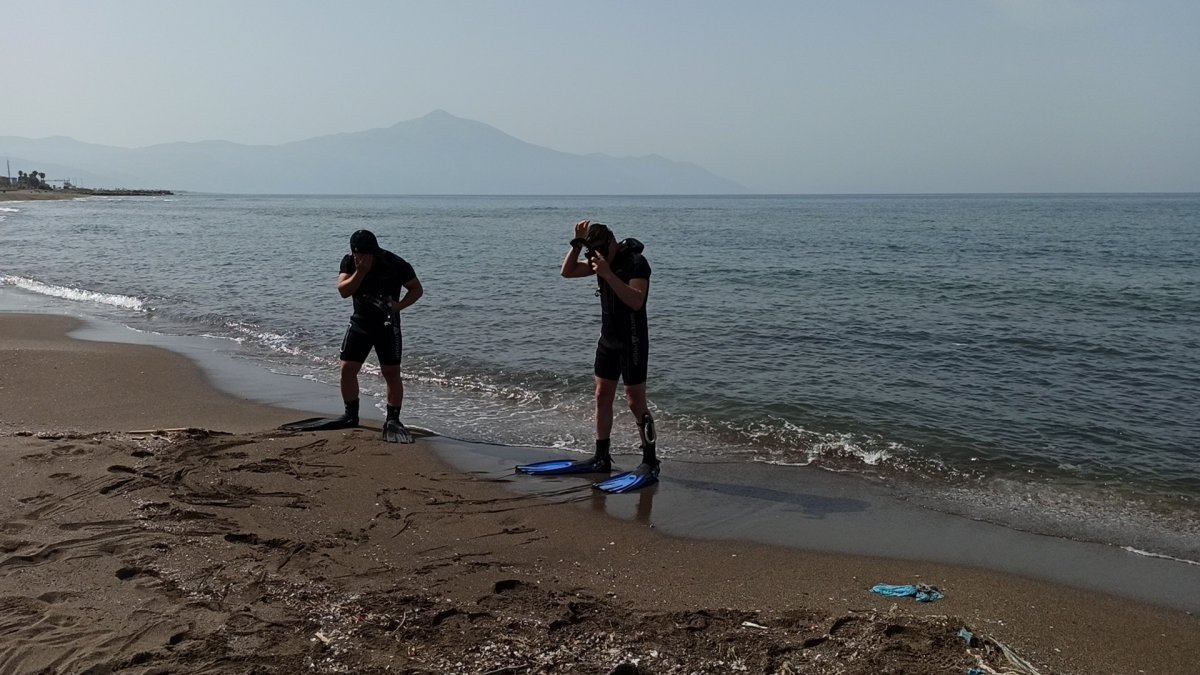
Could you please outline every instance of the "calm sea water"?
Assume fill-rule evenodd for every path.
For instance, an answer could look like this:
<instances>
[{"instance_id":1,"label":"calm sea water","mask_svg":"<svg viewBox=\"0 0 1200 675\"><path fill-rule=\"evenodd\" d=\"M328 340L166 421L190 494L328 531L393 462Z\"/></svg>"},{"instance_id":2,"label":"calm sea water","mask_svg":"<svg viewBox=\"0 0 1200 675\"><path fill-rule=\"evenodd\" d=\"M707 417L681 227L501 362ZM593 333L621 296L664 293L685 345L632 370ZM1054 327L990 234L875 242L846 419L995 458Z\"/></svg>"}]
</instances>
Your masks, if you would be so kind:
<instances>
[{"instance_id":1,"label":"calm sea water","mask_svg":"<svg viewBox=\"0 0 1200 675\"><path fill-rule=\"evenodd\" d=\"M428 295L404 315L409 419L462 438L587 449L591 434L591 364L600 318L593 280L562 280L557 273L576 219L594 218L643 241L654 271L650 293L651 357L650 395L667 459L722 458L805 464L863 474L932 506L1023 527L1200 561L1200 195L638 197L301 197L183 195L171 198L94 199L70 202L0 203L0 285L146 331L211 337L276 372L334 383L337 350L350 306L334 291L338 264L353 229L366 228L415 266ZM617 425L614 445L631 452L637 437L627 412ZM340 408L336 390L330 389L330 412Z\"/></svg>"}]
</instances>

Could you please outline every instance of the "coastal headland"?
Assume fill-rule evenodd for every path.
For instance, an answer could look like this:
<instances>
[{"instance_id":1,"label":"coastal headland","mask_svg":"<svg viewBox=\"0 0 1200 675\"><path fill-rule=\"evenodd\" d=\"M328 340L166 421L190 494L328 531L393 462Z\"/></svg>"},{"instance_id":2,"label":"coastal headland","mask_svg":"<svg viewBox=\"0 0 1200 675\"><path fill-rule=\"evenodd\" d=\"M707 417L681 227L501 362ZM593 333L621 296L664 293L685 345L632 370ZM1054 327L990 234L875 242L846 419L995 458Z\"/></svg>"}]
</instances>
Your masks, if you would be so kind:
<instances>
[{"instance_id":1,"label":"coastal headland","mask_svg":"<svg viewBox=\"0 0 1200 675\"><path fill-rule=\"evenodd\" d=\"M277 425L310 414L265 406L217 390L200 367L176 353L154 347L72 339L76 318L0 312L0 459L5 475L0 503L0 600L5 610L0 672L711 673L1029 673L1189 673L1200 660L1200 619L1191 613L975 567L826 553L738 541L713 541L667 536L648 519L616 519L592 496L573 498L512 490L512 474L463 472L442 460L466 444L426 434L407 447L383 443L376 427L317 433L281 432ZM878 582L936 584L947 596L931 604L870 593Z\"/></svg>"},{"instance_id":2,"label":"coastal headland","mask_svg":"<svg viewBox=\"0 0 1200 675\"><path fill-rule=\"evenodd\" d=\"M0 189L0 201L52 200L63 199L73 199L92 196L162 196L173 195L173 191L165 190L143 189L102 189L80 188L67 188L63 189Z\"/></svg>"}]
</instances>

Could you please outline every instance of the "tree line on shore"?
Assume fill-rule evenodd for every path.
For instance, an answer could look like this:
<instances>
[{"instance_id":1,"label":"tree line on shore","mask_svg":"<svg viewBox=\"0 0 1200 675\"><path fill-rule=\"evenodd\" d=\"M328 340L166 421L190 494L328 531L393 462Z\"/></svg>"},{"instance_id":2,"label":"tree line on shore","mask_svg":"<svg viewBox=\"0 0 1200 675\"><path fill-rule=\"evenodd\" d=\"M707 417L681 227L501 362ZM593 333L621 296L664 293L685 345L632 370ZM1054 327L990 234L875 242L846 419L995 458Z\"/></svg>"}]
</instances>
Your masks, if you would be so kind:
<instances>
[{"instance_id":1,"label":"tree line on shore","mask_svg":"<svg viewBox=\"0 0 1200 675\"><path fill-rule=\"evenodd\" d=\"M35 171L28 172L20 171L15 179L7 176L0 177L0 188L23 190L56 190L54 186L47 182L45 172ZM68 180L63 180L61 190L81 194L107 196L154 195L172 195L171 191L165 190L121 189L97 189L77 187Z\"/></svg>"},{"instance_id":2,"label":"tree line on shore","mask_svg":"<svg viewBox=\"0 0 1200 675\"><path fill-rule=\"evenodd\" d=\"M6 176L5 180L8 181L10 186L19 189L53 189L51 185L46 182L46 173L35 170L27 173L23 171L19 171L16 180ZM64 182L64 188L71 187L69 182Z\"/></svg>"}]
</instances>

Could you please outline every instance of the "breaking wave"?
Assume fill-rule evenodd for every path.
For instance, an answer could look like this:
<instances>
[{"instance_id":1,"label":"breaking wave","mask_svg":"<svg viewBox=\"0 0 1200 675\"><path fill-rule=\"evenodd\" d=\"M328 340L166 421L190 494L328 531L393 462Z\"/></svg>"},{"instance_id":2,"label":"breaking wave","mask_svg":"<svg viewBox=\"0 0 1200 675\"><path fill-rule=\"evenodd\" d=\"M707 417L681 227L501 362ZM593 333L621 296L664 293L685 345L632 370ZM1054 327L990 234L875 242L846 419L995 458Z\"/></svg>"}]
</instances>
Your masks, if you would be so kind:
<instances>
[{"instance_id":1,"label":"breaking wave","mask_svg":"<svg viewBox=\"0 0 1200 675\"><path fill-rule=\"evenodd\" d=\"M85 302L119 307L137 311L145 311L145 305L144 300L131 296L112 294L66 286L58 286L22 277L7 275L0 275L0 285L10 285L32 293L79 302Z\"/></svg>"}]
</instances>

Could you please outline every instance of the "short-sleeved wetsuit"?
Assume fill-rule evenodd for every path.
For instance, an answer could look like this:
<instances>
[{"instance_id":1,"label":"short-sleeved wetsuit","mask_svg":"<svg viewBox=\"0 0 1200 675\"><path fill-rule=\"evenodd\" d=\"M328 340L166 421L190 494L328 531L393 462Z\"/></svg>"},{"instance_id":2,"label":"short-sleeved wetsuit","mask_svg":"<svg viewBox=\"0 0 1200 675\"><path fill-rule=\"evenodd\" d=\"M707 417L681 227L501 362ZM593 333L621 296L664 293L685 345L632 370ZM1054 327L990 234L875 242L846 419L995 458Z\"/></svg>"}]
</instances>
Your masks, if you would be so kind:
<instances>
[{"instance_id":1,"label":"short-sleeved wetsuit","mask_svg":"<svg viewBox=\"0 0 1200 675\"><path fill-rule=\"evenodd\" d=\"M340 360L362 364L373 347L381 366L398 365L401 360L403 344L399 316L390 312L390 301L398 300L403 286L417 277L411 265L402 258L386 250L380 250L374 257L372 267L353 296L353 313L342 343ZM340 265L340 274L353 274L356 269L352 255L344 255Z\"/></svg>"},{"instance_id":2,"label":"short-sleeved wetsuit","mask_svg":"<svg viewBox=\"0 0 1200 675\"><path fill-rule=\"evenodd\" d=\"M634 311L623 302L603 279L598 279L598 290L602 307L602 325L595 358L594 372L597 377L608 380L622 379L627 387L646 382L649 347L647 314L644 302L641 309ZM618 278L626 283L635 278L650 279L651 267L641 253L643 245L635 239L626 239L619 244L617 253L610 263L611 269Z\"/></svg>"}]
</instances>

